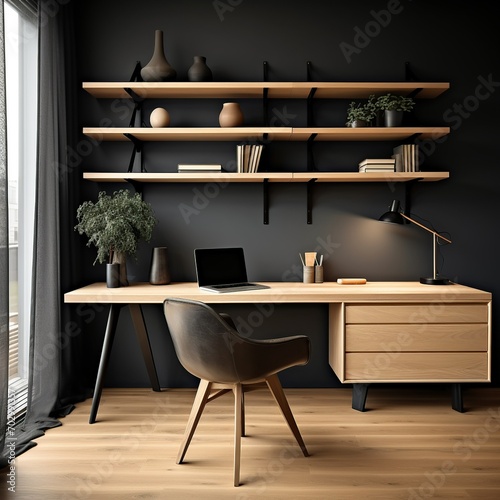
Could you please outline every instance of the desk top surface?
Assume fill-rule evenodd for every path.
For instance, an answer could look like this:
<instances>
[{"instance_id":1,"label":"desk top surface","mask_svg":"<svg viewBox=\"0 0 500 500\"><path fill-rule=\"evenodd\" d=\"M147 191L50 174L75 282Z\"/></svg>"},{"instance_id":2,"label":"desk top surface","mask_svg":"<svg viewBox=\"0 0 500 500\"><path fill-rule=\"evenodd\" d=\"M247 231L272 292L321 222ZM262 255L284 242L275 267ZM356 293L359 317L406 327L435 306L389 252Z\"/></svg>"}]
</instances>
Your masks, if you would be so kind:
<instances>
[{"instance_id":1,"label":"desk top surface","mask_svg":"<svg viewBox=\"0 0 500 500\"><path fill-rule=\"evenodd\" d=\"M66 293L63 300L67 303L131 303L144 304L163 303L165 299L170 297L183 298L210 303L327 303L350 302L385 302L390 301L395 303L427 301L446 302L476 301L482 302L491 300L491 293L457 284L437 286L427 285L416 282L368 282L363 285L343 285L333 282L307 284L299 282L260 282L269 286L269 289L227 293L216 293L200 290L196 282L174 283L166 285L152 285L148 283L131 283L128 287L114 288L107 288L105 283L94 283Z\"/></svg>"}]
</instances>

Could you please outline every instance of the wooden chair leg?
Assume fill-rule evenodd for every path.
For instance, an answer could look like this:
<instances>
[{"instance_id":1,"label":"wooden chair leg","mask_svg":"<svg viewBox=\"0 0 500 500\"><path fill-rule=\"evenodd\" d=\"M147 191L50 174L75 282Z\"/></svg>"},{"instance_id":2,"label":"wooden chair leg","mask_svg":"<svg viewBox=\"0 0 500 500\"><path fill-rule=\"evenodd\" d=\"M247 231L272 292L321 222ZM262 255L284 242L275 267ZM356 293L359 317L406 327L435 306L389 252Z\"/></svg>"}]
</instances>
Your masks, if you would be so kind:
<instances>
[{"instance_id":1,"label":"wooden chair leg","mask_svg":"<svg viewBox=\"0 0 500 500\"><path fill-rule=\"evenodd\" d=\"M307 449L301 435L294 418L283 390L277 374L275 374L266 379L266 382L278 405L288 425L299 445L305 457L309 456Z\"/></svg>"},{"instance_id":2,"label":"wooden chair leg","mask_svg":"<svg viewBox=\"0 0 500 500\"><path fill-rule=\"evenodd\" d=\"M245 429L245 394L243 389L242 387L241 406L241 435L243 438L246 434Z\"/></svg>"},{"instance_id":3,"label":"wooden chair leg","mask_svg":"<svg viewBox=\"0 0 500 500\"><path fill-rule=\"evenodd\" d=\"M242 417L243 395L243 389L241 384L236 384L233 389L235 398L235 418L234 441L234 467L233 471L234 483L234 487L239 486L240 482L240 469L241 447L242 425Z\"/></svg>"},{"instance_id":4,"label":"wooden chair leg","mask_svg":"<svg viewBox=\"0 0 500 500\"><path fill-rule=\"evenodd\" d=\"M205 406L206 406L210 393L212 387L212 383L202 379L200 382L195 398L188 421L184 435L177 458L177 464L182 463L201 416Z\"/></svg>"}]
</instances>

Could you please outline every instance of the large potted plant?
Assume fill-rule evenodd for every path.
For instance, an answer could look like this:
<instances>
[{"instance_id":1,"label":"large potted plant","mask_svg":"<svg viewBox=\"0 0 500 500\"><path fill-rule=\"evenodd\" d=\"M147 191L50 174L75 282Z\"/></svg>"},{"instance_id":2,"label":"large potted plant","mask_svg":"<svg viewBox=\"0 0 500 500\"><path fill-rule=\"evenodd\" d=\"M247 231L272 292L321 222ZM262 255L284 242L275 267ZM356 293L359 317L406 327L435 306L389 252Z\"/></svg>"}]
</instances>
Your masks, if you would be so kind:
<instances>
[{"instance_id":1,"label":"large potted plant","mask_svg":"<svg viewBox=\"0 0 500 500\"><path fill-rule=\"evenodd\" d=\"M414 100L410 97L401 96L388 93L377 98L376 103L377 108L384 111L385 125L387 127L396 127L401 126L404 112L410 112L414 106Z\"/></svg>"},{"instance_id":2,"label":"large potted plant","mask_svg":"<svg viewBox=\"0 0 500 500\"><path fill-rule=\"evenodd\" d=\"M149 241L151 239L152 231L157 222L150 204L143 201L139 193L131 194L126 190L119 190L110 195L103 191L99 193L97 202L86 201L77 209L77 217L78 223L74 228L81 234L85 234L89 239L87 246L94 245L97 249L97 256L94 262L120 264L120 286L128 286L126 263L126 255L135 256L139 240Z\"/></svg>"},{"instance_id":3,"label":"large potted plant","mask_svg":"<svg viewBox=\"0 0 500 500\"><path fill-rule=\"evenodd\" d=\"M377 109L375 95L370 95L366 103L357 103L354 101L350 102L347 112L347 119L346 126L351 127L363 127L371 125L372 120L375 118Z\"/></svg>"}]
</instances>

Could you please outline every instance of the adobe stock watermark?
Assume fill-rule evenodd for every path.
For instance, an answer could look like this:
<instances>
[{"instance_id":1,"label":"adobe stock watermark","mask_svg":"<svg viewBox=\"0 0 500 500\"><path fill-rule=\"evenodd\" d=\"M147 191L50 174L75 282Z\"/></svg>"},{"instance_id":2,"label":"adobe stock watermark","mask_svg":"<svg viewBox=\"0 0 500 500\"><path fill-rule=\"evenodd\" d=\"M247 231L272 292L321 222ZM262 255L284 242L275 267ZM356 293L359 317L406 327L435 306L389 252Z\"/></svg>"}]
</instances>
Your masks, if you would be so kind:
<instances>
[{"instance_id":1,"label":"adobe stock watermark","mask_svg":"<svg viewBox=\"0 0 500 500\"><path fill-rule=\"evenodd\" d=\"M237 164L235 160L230 160L225 167L225 172L217 176L218 180L211 182L206 182L202 188L196 187L192 189L193 196L190 203L179 203L177 207L186 225L190 224L192 218L201 214L210 204L215 199L220 195L221 191L227 187L230 179L230 173L237 172ZM274 127L284 127L289 126L297 115L288 112L287 107L283 105L282 109L272 108L272 116L269 122L269 126ZM264 139L259 136L257 137L249 137L247 142L253 142L265 146L273 142L271 139Z\"/></svg>"},{"instance_id":2,"label":"adobe stock watermark","mask_svg":"<svg viewBox=\"0 0 500 500\"><path fill-rule=\"evenodd\" d=\"M415 306L415 309L408 318L408 327L406 331L403 325L394 324L395 328L393 338L380 343L379 350L374 357L365 359L363 372L366 379L380 378L400 356L402 352L408 351L410 347L414 344L417 335L425 334L428 332L432 335L437 321L442 315L450 301L456 300L456 294L451 291L444 291L439 298L428 303L423 303Z\"/></svg>"},{"instance_id":3,"label":"adobe stock watermark","mask_svg":"<svg viewBox=\"0 0 500 500\"><path fill-rule=\"evenodd\" d=\"M118 443L109 452L106 458L92 464L90 470L86 469L86 475L74 479L75 484L74 491L70 494L64 494L61 500L76 500L94 497L96 490L100 488L105 482L111 478L117 469L124 463L128 456L136 452L139 448L142 442L150 436L159 423L165 422L167 416L172 415L172 402L168 396L164 399L156 398L156 404L154 409L150 416L146 417L140 422L131 426L128 430L121 435Z\"/></svg>"},{"instance_id":4,"label":"adobe stock watermark","mask_svg":"<svg viewBox=\"0 0 500 500\"><path fill-rule=\"evenodd\" d=\"M445 123L454 131L460 128L466 120L470 119L473 113L477 111L482 103L488 100L500 85L500 81L495 81L492 72L486 77L480 74L477 78L478 82L472 93L468 95L460 102L455 103L443 113L442 117ZM438 144L441 144L448 140L448 135L442 135L437 132L428 139L417 139L414 143L418 145L419 151L419 168L423 162L435 152Z\"/></svg>"},{"instance_id":5,"label":"adobe stock watermark","mask_svg":"<svg viewBox=\"0 0 500 500\"><path fill-rule=\"evenodd\" d=\"M221 22L225 20L225 15L228 13L233 13L236 7L242 4L243 0L215 0L211 3L218 17Z\"/></svg>"},{"instance_id":6,"label":"adobe stock watermark","mask_svg":"<svg viewBox=\"0 0 500 500\"><path fill-rule=\"evenodd\" d=\"M283 443L283 446L280 451L278 457L269 461L266 466L258 469L255 475L250 478L251 482L255 481L259 486L251 494L241 491L236 497L237 500L247 500L253 498L257 495L263 494L268 490L268 486L274 482L280 476L284 473L285 469L289 466L298 458L303 457L303 453L297 443L289 441Z\"/></svg>"},{"instance_id":7,"label":"adobe stock watermark","mask_svg":"<svg viewBox=\"0 0 500 500\"><path fill-rule=\"evenodd\" d=\"M432 471L428 471L424 474L425 480L417 487L408 489L408 500L420 500L431 498L448 482L449 478L459 472L459 463L465 463L472 459L475 452L479 451L490 439L493 434L499 431L500 427L500 407L488 409L487 416L481 425L477 427L471 434L455 442L453 446L453 453L460 458L460 462L449 460L445 460L438 468Z\"/></svg>"},{"instance_id":8,"label":"adobe stock watermark","mask_svg":"<svg viewBox=\"0 0 500 500\"><path fill-rule=\"evenodd\" d=\"M352 63L353 56L358 55L367 47L370 45L371 41L381 33L383 29L387 28L392 21L394 16L398 15L405 9L399 0L389 0L385 8L379 11L371 10L370 12L371 18L361 29L358 25L354 27L354 35L352 43L342 42L338 45L348 64Z\"/></svg>"}]
</instances>

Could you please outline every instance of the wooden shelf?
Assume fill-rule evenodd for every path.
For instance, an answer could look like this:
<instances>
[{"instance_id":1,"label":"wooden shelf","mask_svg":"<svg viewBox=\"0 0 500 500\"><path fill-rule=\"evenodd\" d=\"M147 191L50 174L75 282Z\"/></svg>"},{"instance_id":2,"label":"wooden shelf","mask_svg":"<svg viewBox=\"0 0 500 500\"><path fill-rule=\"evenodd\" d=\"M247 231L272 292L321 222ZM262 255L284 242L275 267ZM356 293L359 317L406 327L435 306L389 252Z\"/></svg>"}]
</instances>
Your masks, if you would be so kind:
<instances>
[{"instance_id":1,"label":"wooden shelf","mask_svg":"<svg viewBox=\"0 0 500 500\"><path fill-rule=\"evenodd\" d=\"M117 128L113 127L105 128L96 128L88 127L83 129L83 133L88 136L100 141L126 141L131 140L127 135L131 136L142 141L247 141L251 140L256 141L265 139L271 141L283 141L290 140L292 129L288 127L236 127L232 128L212 127L172 128L143 128L139 127L133 128Z\"/></svg>"},{"instance_id":2,"label":"wooden shelf","mask_svg":"<svg viewBox=\"0 0 500 500\"><path fill-rule=\"evenodd\" d=\"M96 98L132 98L126 89L131 89L139 98L229 98L233 99L242 98L262 98L266 89L268 98L281 98L306 99L314 88L314 99L344 99L367 98L370 94L380 95L388 92L406 96L413 93L415 98L434 98L449 89L449 83L439 82L83 82L83 89Z\"/></svg>"},{"instance_id":3,"label":"wooden shelf","mask_svg":"<svg viewBox=\"0 0 500 500\"><path fill-rule=\"evenodd\" d=\"M131 140L130 136L142 141L246 141L250 140L283 141L307 141L315 134L314 141L403 141L415 136L421 139L438 139L450 133L450 127L399 127L395 128L381 127L368 127L358 128L338 127L334 128L330 127L294 128L286 127L236 127L232 128L212 127L154 128L138 127L134 128L122 127L113 127L101 128L87 127L82 130L84 134L99 141L126 141Z\"/></svg>"},{"instance_id":4,"label":"wooden shelf","mask_svg":"<svg viewBox=\"0 0 500 500\"><path fill-rule=\"evenodd\" d=\"M314 134L316 134L314 141L403 141L417 135L419 139L438 139L450 133L450 127L362 127L358 128L340 127L310 127L306 128L293 128L290 141L307 141Z\"/></svg>"},{"instance_id":5,"label":"wooden shelf","mask_svg":"<svg viewBox=\"0 0 500 500\"><path fill-rule=\"evenodd\" d=\"M126 182L130 180L143 183L206 182L221 182L258 183L266 179L270 182L307 182L313 179L318 182L404 182L412 180L429 181L437 181L449 179L449 172L406 172L384 173L334 172L282 172L234 173L140 173L120 173L84 172L83 178L90 181L99 182Z\"/></svg>"}]
</instances>

